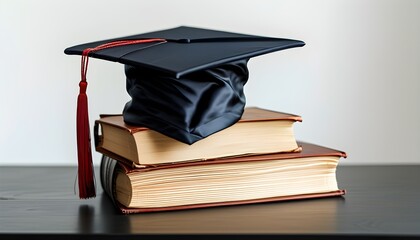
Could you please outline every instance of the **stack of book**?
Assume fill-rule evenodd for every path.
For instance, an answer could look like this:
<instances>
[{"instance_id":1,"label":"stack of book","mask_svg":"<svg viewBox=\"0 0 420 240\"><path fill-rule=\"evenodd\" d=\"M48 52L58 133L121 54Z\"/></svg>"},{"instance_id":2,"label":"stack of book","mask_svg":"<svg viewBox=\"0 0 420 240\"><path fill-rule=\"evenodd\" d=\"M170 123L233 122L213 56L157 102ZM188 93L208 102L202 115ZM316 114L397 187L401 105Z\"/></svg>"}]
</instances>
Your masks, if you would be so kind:
<instances>
[{"instance_id":1,"label":"stack of book","mask_svg":"<svg viewBox=\"0 0 420 240\"><path fill-rule=\"evenodd\" d=\"M346 156L345 152L310 143L297 141L294 132L294 123L303 121L301 116L254 107L246 107L241 119L233 125L191 145L183 143L144 127L126 125L121 115L102 115L95 122L95 150L103 154L101 162L101 184L121 212L126 214L133 213L175 210L268 202L286 200L317 198L344 195L345 191L338 188L336 177L336 168L340 159Z\"/></svg>"}]
</instances>

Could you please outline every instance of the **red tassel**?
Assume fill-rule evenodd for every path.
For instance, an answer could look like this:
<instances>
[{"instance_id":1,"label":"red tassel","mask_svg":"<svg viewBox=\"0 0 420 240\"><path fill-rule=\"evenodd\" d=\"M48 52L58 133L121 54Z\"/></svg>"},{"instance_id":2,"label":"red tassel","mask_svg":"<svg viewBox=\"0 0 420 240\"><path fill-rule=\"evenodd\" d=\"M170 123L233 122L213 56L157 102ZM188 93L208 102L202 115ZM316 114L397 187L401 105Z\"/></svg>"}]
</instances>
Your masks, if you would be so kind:
<instances>
[{"instance_id":1,"label":"red tassel","mask_svg":"<svg viewBox=\"0 0 420 240\"><path fill-rule=\"evenodd\" d=\"M88 102L86 93L87 85L86 77L88 66L88 56L90 52L92 52L108 48L121 46L134 44L156 42L163 43L167 41L164 39L142 39L138 40L126 40L111 42L92 48L85 49L82 54L81 65L81 80L79 84L80 90L77 103L77 139L78 161L78 174L79 198L82 199L92 198L96 196L96 192L95 179L92 158L92 154L90 138L90 133L88 109Z\"/></svg>"},{"instance_id":2,"label":"red tassel","mask_svg":"<svg viewBox=\"0 0 420 240\"><path fill-rule=\"evenodd\" d=\"M88 114L88 104L86 92L87 84L86 80L79 83L80 88L80 92L78 97L77 108L77 135L78 157L78 174L79 194L79 198L84 199L91 198L96 196L95 183L92 158L90 136L90 132Z\"/></svg>"}]
</instances>

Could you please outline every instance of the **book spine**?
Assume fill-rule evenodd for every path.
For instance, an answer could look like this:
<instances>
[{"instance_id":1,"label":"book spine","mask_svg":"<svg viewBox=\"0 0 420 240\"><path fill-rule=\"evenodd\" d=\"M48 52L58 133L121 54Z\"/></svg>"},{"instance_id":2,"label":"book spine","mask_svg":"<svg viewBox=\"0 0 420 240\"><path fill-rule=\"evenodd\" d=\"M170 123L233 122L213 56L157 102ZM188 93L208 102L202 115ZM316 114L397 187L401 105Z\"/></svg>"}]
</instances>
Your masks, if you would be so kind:
<instances>
[{"instance_id":1,"label":"book spine","mask_svg":"<svg viewBox=\"0 0 420 240\"><path fill-rule=\"evenodd\" d=\"M101 185L105 193L108 195L115 205L117 205L117 203L114 197L114 190L115 190L114 186L115 180L114 182L117 164L117 161L105 155L102 155L102 158L100 164L100 179Z\"/></svg>"},{"instance_id":2,"label":"book spine","mask_svg":"<svg viewBox=\"0 0 420 240\"><path fill-rule=\"evenodd\" d=\"M99 122L97 121L95 121L94 126L94 144L95 148L96 148L102 144L102 137L103 136L99 135Z\"/></svg>"}]
</instances>

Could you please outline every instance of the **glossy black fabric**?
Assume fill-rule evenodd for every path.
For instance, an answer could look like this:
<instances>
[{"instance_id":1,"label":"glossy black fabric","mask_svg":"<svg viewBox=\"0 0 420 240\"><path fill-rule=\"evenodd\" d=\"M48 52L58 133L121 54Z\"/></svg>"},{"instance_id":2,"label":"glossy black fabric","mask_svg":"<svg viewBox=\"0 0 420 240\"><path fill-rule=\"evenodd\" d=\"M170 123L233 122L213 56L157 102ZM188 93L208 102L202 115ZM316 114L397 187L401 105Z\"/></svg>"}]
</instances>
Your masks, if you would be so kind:
<instances>
[{"instance_id":1,"label":"glossy black fabric","mask_svg":"<svg viewBox=\"0 0 420 240\"><path fill-rule=\"evenodd\" d=\"M168 74L142 67L124 65L127 79L127 90L132 99L126 105L123 112L124 120L129 124L142 125L185 143L191 144L214 133L230 126L239 120L243 112L246 100L242 90L248 79L247 58L216 67L184 75L180 78L176 78Z\"/></svg>"}]
</instances>

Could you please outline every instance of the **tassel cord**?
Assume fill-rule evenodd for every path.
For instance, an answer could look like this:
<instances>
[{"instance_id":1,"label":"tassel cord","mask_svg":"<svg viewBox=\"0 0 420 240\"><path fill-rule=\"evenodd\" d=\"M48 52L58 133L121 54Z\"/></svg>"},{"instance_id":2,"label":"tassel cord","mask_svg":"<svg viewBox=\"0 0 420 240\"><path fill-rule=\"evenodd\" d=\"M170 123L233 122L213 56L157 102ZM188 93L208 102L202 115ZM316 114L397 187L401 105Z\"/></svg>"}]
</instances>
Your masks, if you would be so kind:
<instances>
[{"instance_id":1,"label":"tassel cord","mask_svg":"<svg viewBox=\"0 0 420 240\"><path fill-rule=\"evenodd\" d=\"M145 43L158 42L163 43L167 41L164 39L141 39L137 40L123 40L106 43L93 48L88 48L83 50L81 60L81 80L78 85L80 89L77 102L77 114L76 118L77 124L77 139L78 161L78 175L79 197L81 199L94 198L96 195L95 176L94 175L92 157L88 111L88 103L86 91L88 86L87 79L87 72L89 60L89 54L98 51L109 48L121 46Z\"/></svg>"}]
</instances>

